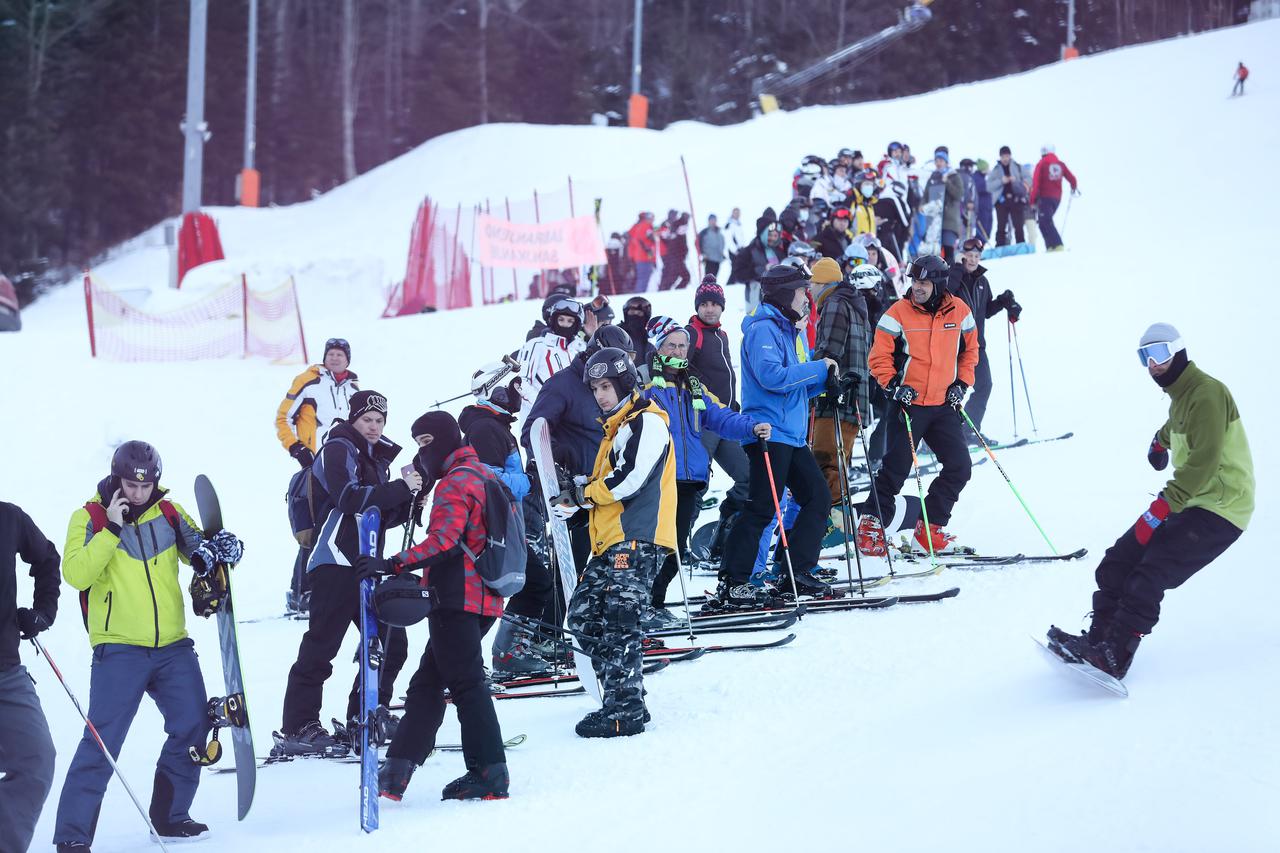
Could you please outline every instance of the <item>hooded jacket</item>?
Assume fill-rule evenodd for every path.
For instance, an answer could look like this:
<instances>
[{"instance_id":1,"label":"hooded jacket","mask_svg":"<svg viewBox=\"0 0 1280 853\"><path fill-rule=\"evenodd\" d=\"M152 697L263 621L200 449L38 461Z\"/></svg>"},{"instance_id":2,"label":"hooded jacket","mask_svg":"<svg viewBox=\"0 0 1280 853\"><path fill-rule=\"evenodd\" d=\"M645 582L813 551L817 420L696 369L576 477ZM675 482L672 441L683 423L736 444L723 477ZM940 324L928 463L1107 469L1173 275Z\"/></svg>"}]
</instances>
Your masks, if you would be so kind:
<instances>
[{"instance_id":1,"label":"hooded jacket","mask_svg":"<svg viewBox=\"0 0 1280 853\"><path fill-rule=\"evenodd\" d=\"M463 409L458 418L458 423L465 443L474 449L480 462L489 467L510 489L517 500L522 500L530 491L530 482L524 470L517 442L510 428L516 419L511 413L493 404L482 401Z\"/></svg>"},{"instance_id":2,"label":"hooded jacket","mask_svg":"<svg viewBox=\"0 0 1280 853\"><path fill-rule=\"evenodd\" d=\"M592 393L582 379L587 358L580 354L567 368L551 378L523 420L521 443L526 449L527 458L533 459L530 434L532 423L542 417L547 421L555 463L566 467L576 476L590 473L603 433L599 419L600 410Z\"/></svg>"},{"instance_id":3,"label":"hooded jacket","mask_svg":"<svg viewBox=\"0 0 1280 853\"><path fill-rule=\"evenodd\" d=\"M916 405L939 406L945 403L947 389L957 378L972 388L979 352L976 324L970 311L963 301L949 293L943 293L936 311L932 313L909 298L899 299L885 312L877 326L868 362L871 373L881 386L888 389L900 375L901 384L910 385L918 394Z\"/></svg>"},{"instance_id":4,"label":"hooded jacket","mask_svg":"<svg viewBox=\"0 0 1280 853\"><path fill-rule=\"evenodd\" d=\"M690 319L687 329L690 338L689 357L689 369L717 399L734 411L739 411L737 392L737 378L727 334L719 324L712 326L705 323L695 314Z\"/></svg>"},{"instance_id":5,"label":"hooded jacket","mask_svg":"<svg viewBox=\"0 0 1280 853\"><path fill-rule=\"evenodd\" d=\"M762 303L755 312L744 318L741 350L742 372L742 412L758 422L772 424L772 436L769 441L799 447L807 443L808 401L823 392L828 371L826 363L803 361L799 342L800 332L774 305Z\"/></svg>"},{"instance_id":6,"label":"hooded jacket","mask_svg":"<svg viewBox=\"0 0 1280 853\"><path fill-rule=\"evenodd\" d=\"M714 394L703 391L699 396L691 388L687 371L665 371L662 375L655 377L643 393L643 397L658 404L667 415L669 432L675 449L677 482L708 482L710 471L710 460L701 439L704 429L709 430L726 439L740 442L752 438L756 422L748 416L735 412L721 404Z\"/></svg>"},{"instance_id":7,"label":"hooded jacket","mask_svg":"<svg viewBox=\"0 0 1280 853\"><path fill-rule=\"evenodd\" d=\"M1062 181L1065 176L1074 191L1077 187L1076 178L1066 165L1053 152L1045 153L1034 169L1030 199L1030 203L1034 205L1039 198L1062 199Z\"/></svg>"},{"instance_id":8,"label":"hooded jacket","mask_svg":"<svg viewBox=\"0 0 1280 853\"><path fill-rule=\"evenodd\" d=\"M58 552L25 512L14 504L0 502L0 672L21 664L19 652L19 628L16 617L17 603L17 585L16 574L18 557L30 565L29 575L34 579L34 592L32 608L45 614L51 623L57 615L60 582Z\"/></svg>"},{"instance_id":9,"label":"hooded jacket","mask_svg":"<svg viewBox=\"0 0 1280 853\"><path fill-rule=\"evenodd\" d=\"M200 528L178 504L170 502L175 519L167 518L162 505L168 492L157 484L149 503L140 508L128 507L125 524L116 530L114 524L96 525L87 507L81 507L72 514L64 547L63 575L68 584L82 592L81 600L91 645L110 643L159 648L186 638L184 593L178 579L178 562L189 563L189 556L202 540ZM103 478L89 503L105 507L117 487L115 477Z\"/></svg>"},{"instance_id":10,"label":"hooded jacket","mask_svg":"<svg viewBox=\"0 0 1280 853\"><path fill-rule=\"evenodd\" d=\"M404 480L390 481L389 467L402 448L384 436L373 446L345 420L335 425L313 464L312 473L326 496L317 514L323 520L307 568L308 572L322 565L352 566L359 553L359 537L355 515L371 507L378 507L382 516L382 531L401 524L408 518L412 493ZM383 539L380 531L377 552L381 554Z\"/></svg>"},{"instance_id":11,"label":"hooded jacket","mask_svg":"<svg viewBox=\"0 0 1280 853\"><path fill-rule=\"evenodd\" d=\"M1169 451L1175 474L1166 484L1162 493L1174 513L1192 507L1200 507L1216 514L1242 530L1246 528L1253 514L1255 484L1252 460L1247 438L1233 397L1224 384L1200 370L1193 362L1189 362L1179 377L1165 389L1170 398L1169 417L1157 434L1157 440Z\"/></svg>"},{"instance_id":12,"label":"hooded jacket","mask_svg":"<svg viewBox=\"0 0 1280 853\"><path fill-rule=\"evenodd\" d=\"M593 505L588 514L593 555L600 556L614 545L631 540L649 542L674 550L676 546L675 523L677 497L674 450L667 424L667 416L657 404L633 394L632 398L604 422L604 439L600 444L584 494Z\"/></svg>"},{"instance_id":13,"label":"hooded jacket","mask_svg":"<svg viewBox=\"0 0 1280 853\"><path fill-rule=\"evenodd\" d=\"M318 363L309 367L294 379L287 394L278 406L276 418L277 437L287 451L298 441L313 452L323 443L332 423L347 418L350 398L359 388L357 375L349 370L339 376Z\"/></svg>"}]
</instances>

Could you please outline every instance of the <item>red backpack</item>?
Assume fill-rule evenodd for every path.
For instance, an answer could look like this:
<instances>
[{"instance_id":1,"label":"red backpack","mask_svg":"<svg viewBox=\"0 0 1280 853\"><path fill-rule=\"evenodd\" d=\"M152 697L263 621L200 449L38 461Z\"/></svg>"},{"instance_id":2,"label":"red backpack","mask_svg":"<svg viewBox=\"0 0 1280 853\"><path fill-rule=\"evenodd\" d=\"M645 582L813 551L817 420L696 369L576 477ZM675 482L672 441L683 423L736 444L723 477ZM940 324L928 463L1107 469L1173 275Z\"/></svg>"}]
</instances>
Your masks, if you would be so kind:
<instances>
[{"instance_id":1,"label":"red backpack","mask_svg":"<svg viewBox=\"0 0 1280 853\"><path fill-rule=\"evenodd\" d=\"M90 501L83 506L90 518L92 535L96 534L107 527L108 519L104 505L97 501ZM165 499L158 501L163 516L173 528L176 536L181 539L181 516L171 502ZM87 632L88 629L89 597L92 586L79 593L79 601L82 614L82 620Z\"/></svg>"}]
</instances>

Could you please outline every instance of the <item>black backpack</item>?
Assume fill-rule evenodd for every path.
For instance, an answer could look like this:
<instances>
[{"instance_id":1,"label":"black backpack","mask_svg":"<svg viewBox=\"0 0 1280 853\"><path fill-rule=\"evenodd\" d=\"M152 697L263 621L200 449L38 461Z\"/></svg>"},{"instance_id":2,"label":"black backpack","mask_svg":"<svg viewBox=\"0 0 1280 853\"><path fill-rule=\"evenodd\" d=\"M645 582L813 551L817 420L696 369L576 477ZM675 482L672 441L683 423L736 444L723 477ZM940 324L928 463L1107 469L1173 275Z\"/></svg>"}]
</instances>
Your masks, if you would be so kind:
<instances>
[{"instance_id":1,"label":"black backpack","mask_svg":"<svg viewBox=\"0 0 1280 853\"><path fill-rule=\"evenodd\" d=\"M490 472L481 472L469 466L458 466L479 476L484 484L485 501L483 510L485 530L485 547L478 553L474 553L460 540L460 547L472 560L479 575L485 586L498 595L508 598L523 589L526 581L526 561L527 557L523 511L506 484Z\"/></svg>"}]
</instances>

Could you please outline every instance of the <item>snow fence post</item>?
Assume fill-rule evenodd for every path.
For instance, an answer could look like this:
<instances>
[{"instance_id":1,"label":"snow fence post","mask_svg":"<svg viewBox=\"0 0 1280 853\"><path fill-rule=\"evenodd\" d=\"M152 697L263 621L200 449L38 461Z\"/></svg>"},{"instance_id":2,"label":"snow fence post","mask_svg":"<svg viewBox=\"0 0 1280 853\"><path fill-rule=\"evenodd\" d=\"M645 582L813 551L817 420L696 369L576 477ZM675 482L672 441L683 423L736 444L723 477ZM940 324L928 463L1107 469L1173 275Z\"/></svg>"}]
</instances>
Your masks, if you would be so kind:
<instances>
[{"instance_id":1,"label":"snow fence post","mask_svg":"<svg viewBox=\"0 0 1280 853\"><path fill-rule=\"evenodd\" d=\"M89 271L86 268L83 279L86 309L89 340L91 352L91 357L96 358L96 340L95 336L93 307L92 288Z\"/></svg>"}]
</instances>

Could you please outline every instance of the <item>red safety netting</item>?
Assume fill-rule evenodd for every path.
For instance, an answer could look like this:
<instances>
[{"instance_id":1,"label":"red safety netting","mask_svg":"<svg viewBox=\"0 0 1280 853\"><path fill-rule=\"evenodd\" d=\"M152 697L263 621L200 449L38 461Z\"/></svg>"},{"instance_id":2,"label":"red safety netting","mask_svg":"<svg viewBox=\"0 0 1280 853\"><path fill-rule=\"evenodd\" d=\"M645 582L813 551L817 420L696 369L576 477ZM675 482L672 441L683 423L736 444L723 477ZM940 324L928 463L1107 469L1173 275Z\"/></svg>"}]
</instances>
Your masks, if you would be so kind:
<instances>
[{"instance_id":1,"label":"red safety netting","mask_svg":"<svg viewBox=\"0 0 1280 853\"><path fill-rule=\"evenodd\" d=\"M405 278L394 290L383 313L384 318L425 312L471 307L471 264L467 254L457 237L457 229L461 210L443 211L427 197L420 205L413 228Z\"/></svg>"},{"instance_id":2,"label":"red safety netting","mask_svg":"<svg viewBox=\"0 0 1280 853\"><path fill-rule=\"evenodd\" d=\"M262 291L249 289L245 275L200 293L179 293L173 290L162 295L166 307L141 307L129 298L145 291L123 293L106 288L86 273L84 285L91 355L114 361L178 361L251 356L264 357L277 362L307 362L300 311L292 279L273 289Z\"/></svg>"}]
</instances>

